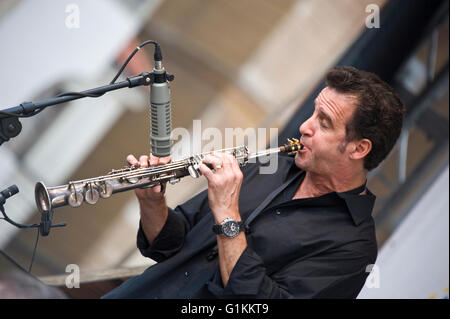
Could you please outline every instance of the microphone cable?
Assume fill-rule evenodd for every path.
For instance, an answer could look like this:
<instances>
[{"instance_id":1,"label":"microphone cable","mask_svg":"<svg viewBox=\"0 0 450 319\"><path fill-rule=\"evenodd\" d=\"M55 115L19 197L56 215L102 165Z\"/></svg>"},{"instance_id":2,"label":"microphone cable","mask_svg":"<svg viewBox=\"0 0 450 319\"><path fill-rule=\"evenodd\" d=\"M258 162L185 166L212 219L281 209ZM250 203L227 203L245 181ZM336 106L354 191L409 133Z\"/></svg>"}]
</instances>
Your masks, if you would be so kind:
<instances>
[{"instance_id":1,"label":"microphone cable","mask_svg":"<svg viewBox=\"0 0 450 319\"><path fill-rule=\"evenodd\" d=\"M162 56L160 46L156 41L151 40L147 40L142 43L138 46L135 49L128 57L127 59L120 68L118 72L110 82L110 85L115 83L118 78L122 73L128 64L137 52L143 47L149 44L153 44L155 46L154 57L154 61L162 61ZM0 114L10 116L8 117L25 118L30 117L36 115L42 111L47 107L42 107L28 114L17 114L9 112L4 111L0 111ZM91 94L79 92L67 92L57 95L56 97L72 96L83 97L90 97L94 98L99 97L104 95L106 93L98 94Z\"/></svg>"}]
</instances>

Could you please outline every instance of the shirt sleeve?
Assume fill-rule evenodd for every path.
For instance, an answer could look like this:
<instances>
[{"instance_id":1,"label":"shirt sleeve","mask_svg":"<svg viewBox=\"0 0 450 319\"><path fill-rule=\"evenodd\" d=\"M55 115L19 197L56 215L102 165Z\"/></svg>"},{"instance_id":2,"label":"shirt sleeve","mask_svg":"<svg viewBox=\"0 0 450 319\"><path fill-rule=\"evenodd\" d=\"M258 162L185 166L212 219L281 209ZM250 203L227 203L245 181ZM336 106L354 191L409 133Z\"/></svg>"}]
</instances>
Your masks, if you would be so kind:
<instances>
[{"instance_id":1,"label":"shirt sleeve","mask_svg":"<svg viewBox=\"0 0 450 319\"><path fill-rule=\"evenodd\" d=\"M137 246L143 256L148 257L158 262L160 262L176 254L183 246L185 236L196 223L209 209L207 194L207 191L204 191L183 204L178 206L174 209L168 208L168 217L161 231L150 245L146 237L140 221L137 237Z\"/></svg>"},{"instance_id":2,"label":"shirt sleeve","mask_svg":"<svg viewBox=\"0 0 450 319\"><path fill-rule=\"evenodd\" d=\"M368 275L365 270L367 265L371 263L368 256L361 255L357 256L352 252L335 252L309 258L296 260L275 272L269 275L262 259L248 246L241 255L233 269L226 287L223 287L219 267L213 277L208 283L208 290L218 298L261 298L265 299L288 298L355 298L363 286Z\"/></svg>"},{"instance_id":3,"label":"shirt sleeve","mask_svg":"<svg viewBox=\"0 0 450 319\"><path fill-rule=\"evenodd\" d=\"M185 230L185 226L182 220L173 210L169 208L168 217L166 222L161 231L151 245L148 241L142 228L141 222L140 221L137 237L137 246L143 256L148 257L158 262L165 260L180 250L184 240Z\"/></svg>"}]
</instances>

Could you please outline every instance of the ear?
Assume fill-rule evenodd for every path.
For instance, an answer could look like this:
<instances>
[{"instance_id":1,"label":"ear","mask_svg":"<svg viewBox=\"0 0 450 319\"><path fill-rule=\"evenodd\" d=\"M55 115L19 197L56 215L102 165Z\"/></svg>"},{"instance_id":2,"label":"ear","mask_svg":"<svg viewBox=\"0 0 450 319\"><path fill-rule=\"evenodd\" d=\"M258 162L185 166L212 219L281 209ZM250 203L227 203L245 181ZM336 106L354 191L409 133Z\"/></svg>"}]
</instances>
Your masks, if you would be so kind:
<instances>
[{"instance_id":1,"label":"ear","mask_svg":"<svg viewBox=\"0 0 450 319\"><path fill-rule=\"evenodd\" d=\"M350 142L354 144L350 153L350 158L354 160L357 160L362 159L371 151L372 147L372 142L368 139L363 139Z\"/></svg>"}]
</instances>

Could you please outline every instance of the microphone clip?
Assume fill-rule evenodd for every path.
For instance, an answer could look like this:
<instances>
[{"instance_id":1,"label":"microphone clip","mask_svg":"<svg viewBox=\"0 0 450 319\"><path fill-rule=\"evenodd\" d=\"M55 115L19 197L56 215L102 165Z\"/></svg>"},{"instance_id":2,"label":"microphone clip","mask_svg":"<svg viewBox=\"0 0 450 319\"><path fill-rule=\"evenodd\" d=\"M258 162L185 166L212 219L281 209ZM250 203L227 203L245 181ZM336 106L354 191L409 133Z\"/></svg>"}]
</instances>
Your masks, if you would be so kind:
<instances>
[{"instance_id":1,"label":"microphone clip","mask_svg":"<svg viewBox=\"0 0 450 319\"><path fill-rule=\"evenodd\" d=\"M45 211L41 213L41 222L38 227L39 227L40 234L43 236L47 236L49 233L51 228L60 227L65 227L67 224L65 222L56 224L52 224L53 211Z\"/></svg>"},{"instance_id":2,"label":"microphone clip","mask_svg":"<svg viewBox=\"0 0 450 319\"><path fill-rule=\"evenodd\" d=\"M131 88L144 85L147 86L151 85L154 83L163 83L167 81L170 82L174 80L175 76L165 71L161 72L155 72L155 70L151 71L153 72L144 72L136 76L130 77L127 78L128 83L128 87Z\"/></svg>"},{"instance_id":3,"label":"microphone clip","mask_svg":"<svg viewBox=\"0 0 450 319\"><path fill-rule=\"evenodd\" d=\"M52 224L53 211L43 211L41 214L41 222L38 224L24 224L18 223L11 219L6 213L4 207L4 203L5 205L7 199L18 193L19 191L16 185L13 185L0 192L0 210L3 216L3 220L20 229L27 228L39 228L39 231L42 236L47 236L49 233L51 228L58 227L63 227L68 224L64 223Z\"/></svg>"},{"instance_id":4,"label":"microphone clip","mask_svg":"<svg viewBox=\"0 0 450 319\"><path fill-rule=\"evenodd\" d=\"M174 75L167 72L163 69L162 71L154 70L150 73L149 74L150 79L149 84L157 83L172 82L174 79Z\"/></svg>"}]
</instances>

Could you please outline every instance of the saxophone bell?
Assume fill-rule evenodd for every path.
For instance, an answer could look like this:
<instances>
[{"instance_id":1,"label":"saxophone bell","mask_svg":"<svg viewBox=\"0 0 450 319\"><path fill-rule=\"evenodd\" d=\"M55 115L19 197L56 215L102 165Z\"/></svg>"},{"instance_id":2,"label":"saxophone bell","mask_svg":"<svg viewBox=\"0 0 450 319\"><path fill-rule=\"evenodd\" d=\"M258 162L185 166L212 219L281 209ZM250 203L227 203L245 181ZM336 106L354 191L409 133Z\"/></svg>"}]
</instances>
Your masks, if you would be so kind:
<instances>
[{"instance_id":1,"label":"saxophone bell","mask_svg":"<svg viewBox=\"0 0 450 319\"><path fill-rule=\"evenodd\" d=\"M35 199L36 205L40 213L43 213L44 211L48 212L52 210L51 200L50 199L48 191L44 183L42 182L38 182L35 186Z\"/></svg>"}]
</instances>

